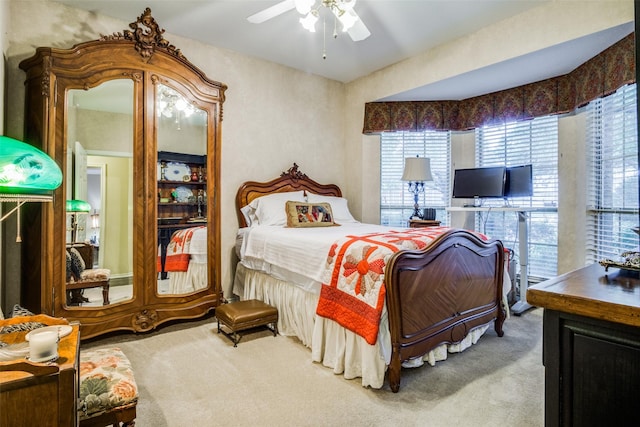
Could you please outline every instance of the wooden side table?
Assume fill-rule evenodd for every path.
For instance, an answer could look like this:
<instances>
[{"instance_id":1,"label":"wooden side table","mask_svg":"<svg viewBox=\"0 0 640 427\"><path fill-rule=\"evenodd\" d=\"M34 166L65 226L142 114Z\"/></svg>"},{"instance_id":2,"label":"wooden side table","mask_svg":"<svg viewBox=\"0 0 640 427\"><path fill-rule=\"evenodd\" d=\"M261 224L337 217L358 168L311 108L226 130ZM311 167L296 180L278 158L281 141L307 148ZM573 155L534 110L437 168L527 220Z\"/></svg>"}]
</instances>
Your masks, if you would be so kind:
<instances>
[{"instance_id":1,"label":"wooden side table","mask_svg":"<svg viewBox=\"0 0 640 427\"><path fill-rule=\"evenodd\" d=\"M412 228L433 227L440 226L441 222L437 220L428 220L412 219L410 220L409 221L409 227Z\"/></svg>"},{"instance_id":2,"label":"wooden side table","mask_svg":"<svg viewBox=\"0 0 640 427\"><path fill-rule=\"evenodd\" d=\"M79 351L79 323L71 323L72 330L70 334L60 339L58 346L58 358L55 362L45 363L31 362L24 357L13 360L0 362L0 425L64 426L77 427L77 410ZM69 324L68 320L42 315L35 315L8 319L0 321L0 327L26 322L39 322L48 325L64 325ZM24 342L27 331L0 334L0 340L10 345Z\"/></svg>"}]
</instances>

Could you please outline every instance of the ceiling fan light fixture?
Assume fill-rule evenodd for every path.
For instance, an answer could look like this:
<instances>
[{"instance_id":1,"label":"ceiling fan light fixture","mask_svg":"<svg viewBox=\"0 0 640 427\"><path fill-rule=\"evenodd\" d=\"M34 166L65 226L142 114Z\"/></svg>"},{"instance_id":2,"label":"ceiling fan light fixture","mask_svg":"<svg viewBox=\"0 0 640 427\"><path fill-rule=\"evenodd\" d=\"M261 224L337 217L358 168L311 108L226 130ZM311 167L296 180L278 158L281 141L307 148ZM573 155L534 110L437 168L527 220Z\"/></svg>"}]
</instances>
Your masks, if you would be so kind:
<instances>
[{"instance_id":1,"label":"ceiling fan light fixture","mask_svg":"<svg viewBox=\"0 0 640 427\"><path fill-rule=\"evenodd\" d=\"M340 9L347 11L353 10L357 0L337 0L336 2Z\"/></svg>"},{"instance_id":2,"label":"ceiling fan light fixture","mask_svg":"<svg viewBox=\"0 0 640 427\"><path fill-rule=\"evenodd\" d=\"M305 29L311 32L315 32L315 25L318 19L317 14L318 13L312 10L303 18L300 18L299 21Z\"/></svg>"},{"instance_id":3,"label":"ceiling fan light fixture","mask_svg":"<svg viewBox=\"0 0 640 427\"><path fill-rule=\"evenodd\" d=\"M358 18L358 16L352 11L354 10L348 10L338 16L338 18L341 23L343 28L343 32L346 32L353 27L353 25L357 22Z\"/></svg>"},{"instance_id":4,"label":"ceiling fan light fixture","mask_svg":"<svg viewBox=\"0 0 640 427\"><path fill-rule=\"evenodd\" d=\"M295 0L295 6L297 11L302 15L306 15L310 12L312 7L315 2L315 0Z\"/></svg>"}]
</instances>

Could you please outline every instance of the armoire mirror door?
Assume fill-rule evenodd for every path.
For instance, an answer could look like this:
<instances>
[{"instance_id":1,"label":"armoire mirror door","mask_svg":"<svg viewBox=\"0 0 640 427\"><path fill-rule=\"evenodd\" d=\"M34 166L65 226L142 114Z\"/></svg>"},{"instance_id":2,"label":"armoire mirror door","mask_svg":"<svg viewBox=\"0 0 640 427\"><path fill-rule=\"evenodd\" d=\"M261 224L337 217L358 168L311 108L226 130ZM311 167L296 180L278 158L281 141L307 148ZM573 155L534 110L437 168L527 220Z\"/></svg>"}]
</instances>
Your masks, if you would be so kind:
<instances>
[{"instance_id":1,"label":"armoire mirror door","mask_svg":"<svg viewBox=\"0 0 640 427\"><path fill-rule=\"evenodd\" d=\"M210 79L162 36L163 32L147 9L125 30L65 49L38 48L34 56L21 62L20 66L26 73L26 95L25 138L48 153L62 167L65 183L54 193L54 203L26 211L27 226L23 234L23 253L41 262L24 271L23 284L29 291L28 309L81 322L82 339L118 330L145 332L169 320L198 318L215 308L222 300L220 281L220 226L218 206L222 107L226 86ZM179 217L180 230L199 236L201 251L196 255L185 251L180 259L187 261L183 274L201 278L194 286L185 281L165 291L160 289L160 220L167 216ZM83 267L84 272L94 269L108 273L108 285L85 283L66 259L73 250L89 249L92 257ZM170 153L182 175L169 184L169 193L161 197L159 191L160 153ZM169 198L166 208L176 209L177 215L161 213L161 198ZM99 173L99 184L90 184L89 170ZM174 114L169 114L167 93L173 97ZM190 258L197 258L200 264L193 266ZM95 207L83 205L89 199ZM106 277L91 271L102 281ZM172 235L168 238L173 241L181 237Z\"/></svg>"},{"instance_id":2,"label":"armoire mirror door","mask_svg":"<svg viewBox=\"0 0 640 427\"><path fill-rule=\"evenodd\" d=\"M156 91L155 98L158 157L158 195L157 212L158 238L160 249L158 288L158 295L183 295L200 291L208 286L207 255L208 210L207 205L207 136L208 114L206 110L198 107L196 99L191 99L186 88L172 88L169 83L159 83L155 85ZM190 257L187 263L185 252Z\"/></svg>"},{"instance_id":3,"label":"armoire mirror door","mask_svg":"<svg viewBox=\"0 0 640 427\"><path fill-rule=\"evenodd\" d=\"M67 308L100 306L103 310L111 305L131 300L133 296L133 208L134 160L133 155L134 139L134 83L132 79L116 79L105 81L91 89L67 89L67 134L66 200L76 200L89 202L89 210L81 212L67 212L66 248L83 251L85 256L85 274L107 270L109 275L108 299L104 299L102 286L88 287L75 292L67 291L65 304ZM100 171L100 181L95 183L90 178L89 167Z\"/></svg>"}]
</instances>

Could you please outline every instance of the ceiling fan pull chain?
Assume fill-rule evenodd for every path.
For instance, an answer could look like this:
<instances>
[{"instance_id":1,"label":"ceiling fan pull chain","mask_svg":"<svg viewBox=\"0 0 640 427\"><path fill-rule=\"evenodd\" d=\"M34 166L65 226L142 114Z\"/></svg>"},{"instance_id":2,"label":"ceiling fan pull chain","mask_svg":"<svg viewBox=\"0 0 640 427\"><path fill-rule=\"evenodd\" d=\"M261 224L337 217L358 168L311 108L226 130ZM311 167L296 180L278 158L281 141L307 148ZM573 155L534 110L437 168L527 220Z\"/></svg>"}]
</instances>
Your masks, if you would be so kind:
<instances>
[{"instance_id":1,"label":"ceiling fan pull chain","mask_svg":"<svg viewBox=\"0 0 640 427\"><path fill-rule=\"evenodd\" d=\"M326 59L326 20L327 19L323 18L323 56L322 54L323 59Z\"/></svg>"}]
</instances>

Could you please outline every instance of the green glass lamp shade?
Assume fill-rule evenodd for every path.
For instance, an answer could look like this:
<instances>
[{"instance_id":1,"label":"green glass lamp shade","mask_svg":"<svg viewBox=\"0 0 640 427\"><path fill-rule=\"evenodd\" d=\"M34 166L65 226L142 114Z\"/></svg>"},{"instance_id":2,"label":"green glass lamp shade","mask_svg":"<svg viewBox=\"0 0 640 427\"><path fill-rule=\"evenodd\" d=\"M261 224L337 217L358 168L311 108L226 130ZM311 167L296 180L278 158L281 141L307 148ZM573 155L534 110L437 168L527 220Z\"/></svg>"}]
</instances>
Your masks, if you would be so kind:
<instances>
[{"instance_id":1,"label":"green glass lamp shade","mask_svg":"<svg viewBox=\"0 0 640 427\"><path fill-rule=\"evenodd\" d=\"M4 136L0 136L0 194L19 194L23 195L40 194L49 194L59 187L62 182L62 173L55 161L44 152L29 144Z\"/></svg>"},{"instance_id":2,"label":"green glass lamp shade","mask_svg":"<svg viewBox=\"0 0 640 427\"><path fill-rule=\"evenodd\" d=\"M66 212L85 213L90 213L91 207L89 203L85 201L81 200L66 200Z\"/></svg>"}]
</instances>

